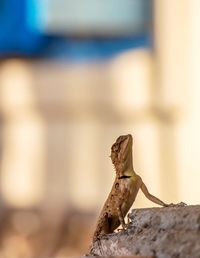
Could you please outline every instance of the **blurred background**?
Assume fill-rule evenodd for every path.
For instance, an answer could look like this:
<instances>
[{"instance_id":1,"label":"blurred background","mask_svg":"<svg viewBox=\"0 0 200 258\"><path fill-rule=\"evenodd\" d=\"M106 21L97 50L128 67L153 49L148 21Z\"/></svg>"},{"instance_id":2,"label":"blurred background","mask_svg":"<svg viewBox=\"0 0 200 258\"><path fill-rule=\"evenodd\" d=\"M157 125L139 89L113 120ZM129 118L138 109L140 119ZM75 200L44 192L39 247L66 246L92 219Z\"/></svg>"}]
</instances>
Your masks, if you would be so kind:
<instances>
[{"instance_id":1,"label":"blurred background","mask_svg":"<svg viewBox=\"0 0 200 258\"><path fill-rule=\"evenodd\" d=\"M199 204L200 188L200 100L200 25L200 1L196 0L69 0L0 0L0 258L39 258L54 257L58 258L77 257L87 251L97 216L110 190L115 174L109 157L111 146L119 135L130 133L134 136L134 166L136 171L147 185L150 192L166 202L176 202L183 201L189 204ZM133 207L151 207L156 205L147 200L140 192Z\"/></svg>"}]
</instances>

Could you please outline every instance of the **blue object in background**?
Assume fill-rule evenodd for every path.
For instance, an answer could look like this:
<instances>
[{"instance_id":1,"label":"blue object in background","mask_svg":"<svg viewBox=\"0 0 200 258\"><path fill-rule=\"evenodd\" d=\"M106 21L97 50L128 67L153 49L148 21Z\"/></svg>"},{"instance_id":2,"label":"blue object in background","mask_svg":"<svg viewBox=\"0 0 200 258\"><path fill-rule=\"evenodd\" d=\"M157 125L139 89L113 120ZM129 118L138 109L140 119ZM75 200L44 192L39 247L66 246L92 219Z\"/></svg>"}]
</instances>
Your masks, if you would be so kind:
<instances>
[{"instance_id":1,"label":"blue object in background","mask_svg":"<svg viewBox=\"0 0 200 258\"><path fill-rule=\"evenodd\" d=\"M0 56L13 56L24 55L33 56L37 54L40 54L49 41L48 37L45 37L38 32L30 30L31 29L27 26L26 17L26 4L27 4L26 0L1 0L0 3Z\"/></svg>"},{"instance_id":2,"label":"blue object in background","mask_svg":"<svg viewBox=\"0 0 200 258\"><path fill-rule=\"evenodd\" d=\"M102 60L111 58L117 54L130 49L143 48L151 48L151 39L149 34L144 34L136 37L107 39L85 39L81 40L73 39L67 38L69 39L60 40L58 44L53 44L49 47L49 51L45 54L56 59L73 62L73 61L84 62L95 60Z\"/></svg>"},{"instance_id":3,"label":"blue object in background","mask_svg":"<svg viewBox=\"0 0 200 258\"><path fill-rule=\"evenodd\" d=\"M35 0L0 0L0 57L16 56L35 57L56 58L69 61L87 61L112 57L114 55L125 50L140 47L150 47L150 38L148 31L144 31L140 34L132 36L130 35L126 37L93 37L91 34L89 37L79 38L80 39L67 35L46 35L44 31L35 28L38 26L37 14L40 13L35 4ZM35 25L30 23L37 23L37 26L33 26Z\"/></svg>"}]
</instances>

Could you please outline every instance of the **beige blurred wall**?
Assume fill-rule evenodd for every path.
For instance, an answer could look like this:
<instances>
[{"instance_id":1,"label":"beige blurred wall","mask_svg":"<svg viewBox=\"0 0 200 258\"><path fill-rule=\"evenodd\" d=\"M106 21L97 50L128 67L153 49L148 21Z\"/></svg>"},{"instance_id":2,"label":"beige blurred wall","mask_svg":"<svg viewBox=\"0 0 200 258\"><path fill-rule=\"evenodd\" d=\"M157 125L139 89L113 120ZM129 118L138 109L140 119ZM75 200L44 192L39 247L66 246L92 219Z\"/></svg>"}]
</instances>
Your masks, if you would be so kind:
<instances>
[{"instance_id":1,"label":"beige blurred wall","mask_svg":"<svg viewBox=\"0 0 200 258\"><path fill-rule=\"evenodd\" d=\"M199 131L200 126L199 107L200 109L199 98L200 93L199 89L200 79L199 69L200 61L199 54L200 33L199 24L200 20L199 15L200 2L197 0L179 0L175 1L171 0L165 0L163 1L155 0L155 35L156 57L156 78L158 89L158 98L165 111L171 114L172 121L170 126L164 126L164 130L168 131L163 136L169 143L167 145L172 147L173 157L174 161L169 163L168 156L165 160L166 166L162 178L163 184L169 185L165 190L165 195L172 191L171 187L175 184L178 191L179 198L189 203L198 203L200 190L199 186L199 148L200 144ZM167 138L170 133L172 138ZM171 165L175 167L172 170Z\"/></svg>"},{"instance_id":2,"label":"beige blurred wall","mask_svg":"<svg viewBox=\"0 0 200 258\"><path fill-rule=\"evenodd\" d=\"M9 60L2 65L0 77L1 83L1 108L4 119L3 134L4 140L1 167L1 181L3 198L10 204L23 206L36 204L42 202L57 205L72 205L84 208L94 208L99 206L105 198L111 186L114 176L114 171L109 157L111 145L120 134L131 133L137 138L143 140L144 134L153 135L150 140L156 139L155 126L150 124L147 120L152 121L153 117L149 108L151 104L150 91L150 82L152 78L152 56L148 51L142 50L130 51L119 56L107 63L86 65L86 66L44 62L29 62L17 60ZM153 154L153 159L147 158L145 164L151 163L148 169L157 178L158 169L155 154ZM140 143L135 159L136 164L143 147ZM156 189L155 179L152 183Z\"/></svg>"}]
</instances>

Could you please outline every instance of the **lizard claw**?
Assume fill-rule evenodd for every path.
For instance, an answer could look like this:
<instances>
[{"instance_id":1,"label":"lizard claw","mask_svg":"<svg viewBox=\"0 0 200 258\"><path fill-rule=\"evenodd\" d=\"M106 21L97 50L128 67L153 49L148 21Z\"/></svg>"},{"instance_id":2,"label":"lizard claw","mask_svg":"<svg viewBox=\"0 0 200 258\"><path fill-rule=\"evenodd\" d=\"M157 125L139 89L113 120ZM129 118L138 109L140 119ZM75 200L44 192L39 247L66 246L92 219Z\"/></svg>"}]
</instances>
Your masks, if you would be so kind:
<instances>
[{"instance_id":1,"label":"lizard claw","mask_svg":"<svg viewBox=\"0 0 200 258\"><path fill-rule=\"evenodd\" d=\"M166 205L165 207L180 207L187 206L187 204L183 202L182 202L175 204L171 203Z\"/></svg>"},{"instance_id":2,"label":"lizard claw","mask_svg":"<svg viewBox=\"0 0 200 258\"><path fill-rule=\"evenodd\" d=\"M176 206L183 207L183 206L187 206L187 204L183 202L179 202L181 203L177 203Z\"/></svg>"},{"instance_id":3,"label":"lizard claw","mask_svg":"<svg viewBox=\"0 0 200 258\"><path fill-rule=\"evenodd\" d=\"M119 232L120 231L126 230L128 226L128 224L124 224L126 225L123 225L123 227L116 230Z\"/></svg>"}]
</instances>

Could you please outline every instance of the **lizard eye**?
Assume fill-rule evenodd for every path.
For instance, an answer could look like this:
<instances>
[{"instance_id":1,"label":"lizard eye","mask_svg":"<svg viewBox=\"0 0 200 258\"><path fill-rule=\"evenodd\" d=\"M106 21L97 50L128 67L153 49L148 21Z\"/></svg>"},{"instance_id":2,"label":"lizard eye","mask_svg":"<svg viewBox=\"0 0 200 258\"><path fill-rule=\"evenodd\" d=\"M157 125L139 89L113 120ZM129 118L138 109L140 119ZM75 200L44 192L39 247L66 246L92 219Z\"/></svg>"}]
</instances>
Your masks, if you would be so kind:
<instances>
[{"instance_id":1,"label":"lizard eye","mask_svg":"<svg viewBox=\"0 0 200 258\"><path fill-rule=\"evenodd\" d=\"M119 144L114 144L112 148L113 153L114 152L117 152L119 149Z\"/></svg>"}]
</instances>

